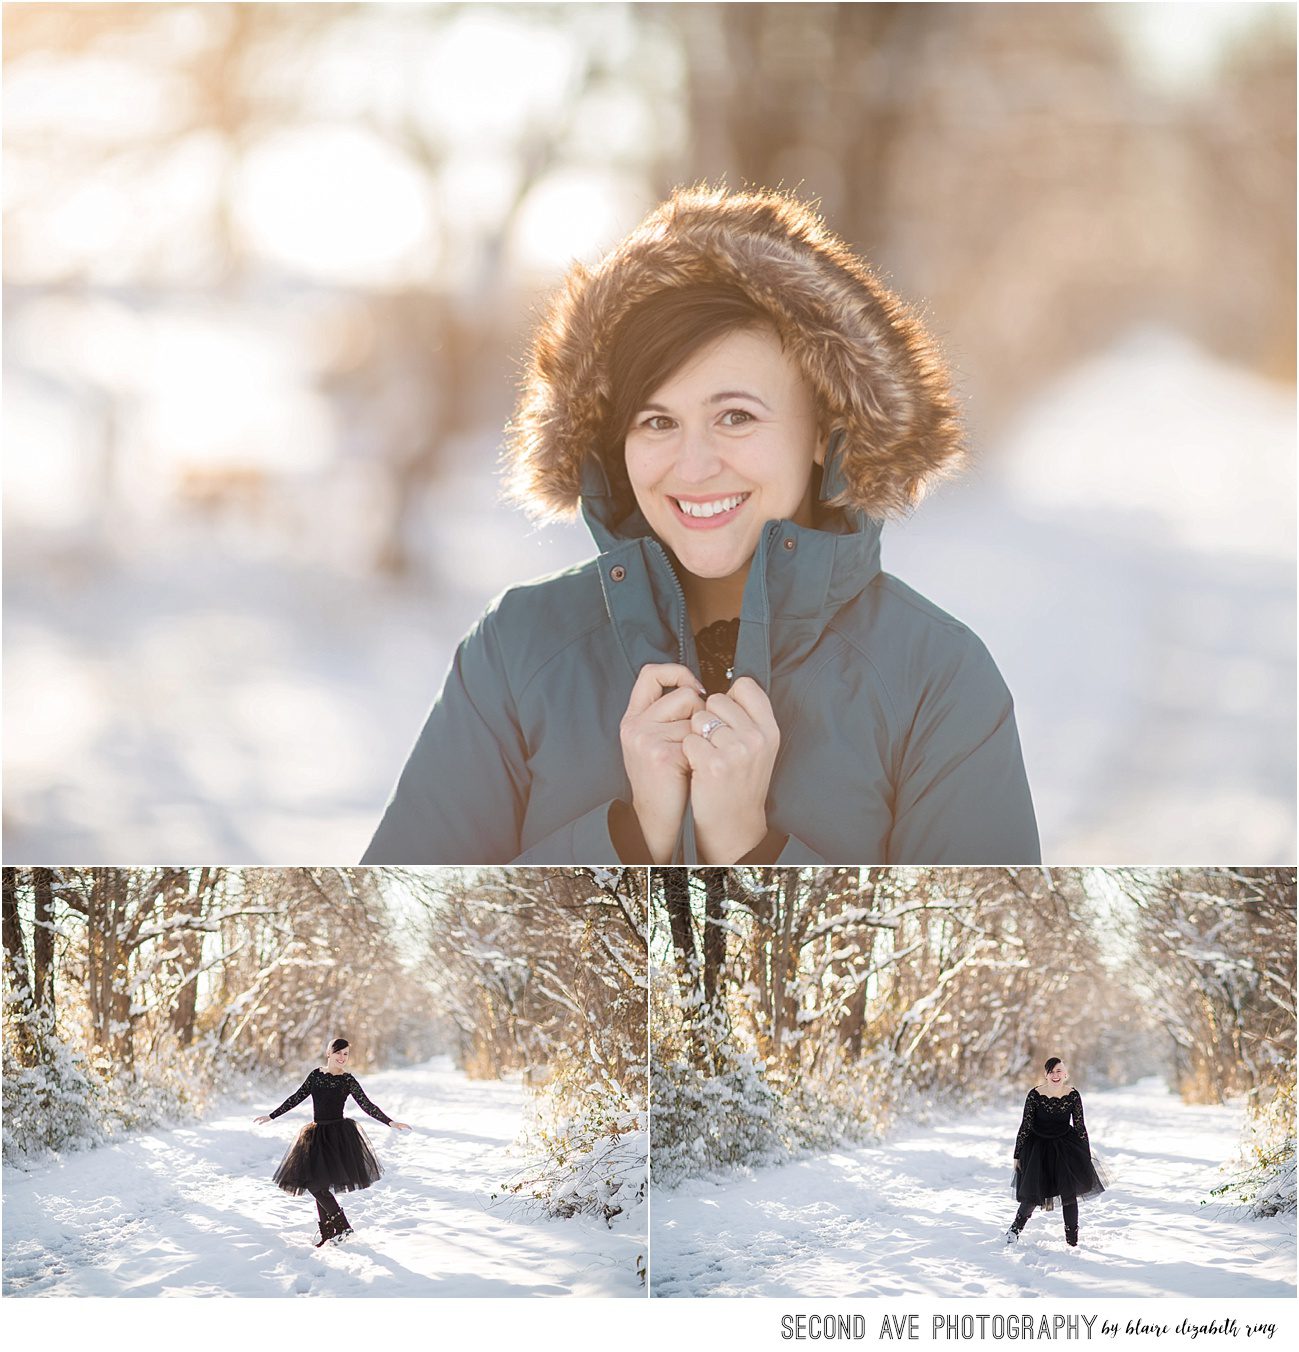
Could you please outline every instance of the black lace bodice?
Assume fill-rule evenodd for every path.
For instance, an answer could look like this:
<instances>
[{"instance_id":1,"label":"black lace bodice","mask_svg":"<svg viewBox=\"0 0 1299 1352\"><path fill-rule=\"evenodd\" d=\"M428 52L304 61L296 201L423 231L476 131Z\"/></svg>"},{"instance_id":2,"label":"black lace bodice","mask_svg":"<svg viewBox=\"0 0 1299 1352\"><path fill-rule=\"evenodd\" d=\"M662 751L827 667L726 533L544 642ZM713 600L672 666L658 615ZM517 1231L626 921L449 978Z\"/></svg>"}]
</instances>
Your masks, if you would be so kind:
<instances>
[{"instance_id":1,"label":"black lace bodice","mask_svg":"<svg viewBox=\"0 0 1299 1352\"><path fill-rule=\"evenodd\" d=\"M734 680L734 665L739 629L739 618L715 621L694 635L701 679L708 694L726 693Z\"/></svg>"},{"instance_id":2,"label":"black lace bodice","mask_svg":"<svg viewBox=\"0 0 1299 1352\"><path fill-rule=\"evenodd\" d=\"M1034 1086L1026 1097L1023 1117L1016 1139L1014 1153L1016 1158L1022 1158L1022 1153L1030 1137L1061 1138L1073 1130L1085 1146L1088 1142L1084 1120L1081 1096L1076 1088L1059 1097L1042 1094Z\"/></svg>"},{"instance_id":3,"label":"black lace bodice","mask_svg":"<svg viewBox=\"0 0 1299 1352\"><path fill-rule=\"evenodd\" d=\"M387 1125L393 1120L369 1100L351 1073L335 1075L316 1067L311 1071L299 1089L268 1115L275 1118L295 1107L310 1094L313 1102L313 1117L316 1122L336 1121L343 1118L346 1100L350 1095L364 1112Z\"/></svg>"}]
</instances>

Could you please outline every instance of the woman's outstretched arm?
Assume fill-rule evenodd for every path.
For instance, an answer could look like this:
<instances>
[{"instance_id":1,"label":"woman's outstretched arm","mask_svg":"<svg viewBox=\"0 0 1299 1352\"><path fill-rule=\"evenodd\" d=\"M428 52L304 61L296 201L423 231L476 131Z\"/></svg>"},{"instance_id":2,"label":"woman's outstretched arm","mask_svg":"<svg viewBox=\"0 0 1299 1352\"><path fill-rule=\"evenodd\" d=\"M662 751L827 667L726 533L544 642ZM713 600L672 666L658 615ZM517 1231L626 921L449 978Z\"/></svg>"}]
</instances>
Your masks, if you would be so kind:
<instances>
[{"instance_id":1,"label":"woman's outstretched arm","mask_svg":"<svg viewBox=\"0 0 1299 1352\"><path fill-rule=\"evenodd\" d=\"M387 1125L399 1130L410 1130L409 1125L392 1119L372 1102L365 1094L355 1077L348 1075L348 1090L352 1097L365 1113Z\"/></svg>"},{"instance_id":2,"label":"woman's outstretched arm","mask_svg":"<svg viewBox=\"0 0 1299 1352\"><path fill-rule=\"evenodd\" d=\"M309 1095L312 1076L310 1073L301 1086L278 1107L268 1114L254 1120L258 1123L262 1123L280 1116L299 1104Z\"/></svg>"}]
</instances>

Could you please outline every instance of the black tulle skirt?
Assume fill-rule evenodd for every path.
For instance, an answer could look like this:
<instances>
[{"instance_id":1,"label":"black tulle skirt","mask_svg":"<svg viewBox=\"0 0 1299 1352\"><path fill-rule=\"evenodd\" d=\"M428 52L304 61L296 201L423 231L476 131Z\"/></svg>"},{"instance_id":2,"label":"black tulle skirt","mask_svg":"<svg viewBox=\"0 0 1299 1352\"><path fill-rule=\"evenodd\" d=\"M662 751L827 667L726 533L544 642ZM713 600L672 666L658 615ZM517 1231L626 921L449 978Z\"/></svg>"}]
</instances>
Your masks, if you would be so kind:
<instances>
[{"instance_id":1,"label":"black tulle skirt","mask_svg":"<svg viewBox=\"0 0 1299 1352\"><path fill-rule=\"evenodd\" d=\"M1014 1190L1017 1201L1051 1209L1058 1201L1092 1198L1105 1192L1107 1181L1099 1165L1094 1161L1087 1144L1071 1130L1066 1135L1056 1138L1033 1136L1028 1142L1014 1176Z\"/></svg>"},{"instance_id":2,"label":"black tulle skirt","mask_svg":"<svg viewBox=\"0 0 1299 1352\"><path fill-rule=\"evenodd\" d=\"M294 1195L319 1191L344 1192L368 1188L382 1176L382 1170L366 1136L357 1123L348 1119L326 1122L312 1122L303 1127L283 1158L273 1176L274 1183L285 1191Z\"/></svg>"}]
</instances>

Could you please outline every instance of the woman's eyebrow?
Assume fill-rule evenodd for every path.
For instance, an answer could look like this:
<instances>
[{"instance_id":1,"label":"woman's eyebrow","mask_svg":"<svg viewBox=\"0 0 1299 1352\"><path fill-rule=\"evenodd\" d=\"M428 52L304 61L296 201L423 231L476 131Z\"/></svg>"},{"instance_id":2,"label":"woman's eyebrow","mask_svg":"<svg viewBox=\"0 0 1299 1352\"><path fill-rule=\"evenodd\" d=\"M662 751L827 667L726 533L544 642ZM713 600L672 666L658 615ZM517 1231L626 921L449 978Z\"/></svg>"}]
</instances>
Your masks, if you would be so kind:
<instances>
[{"instance_id":1,"label":"woman's eyebrow","mask_svg":"<svg viewBox=\"0 0 1299 1352\"><path fill-rule=\"evenodd\" d=\"M757 395L747 391L740 390L720 391L709 398L708 403L713 404L736 398L746 399L757 403L770 411L769 405Z\"/></svg>"},{"instance_id":2,"label":"woman's eyebrow","mask_svg":"<svg viewBox=\"0 0 1299 1352\"><path fill-rule=\"evenodd\" d=\"M771 412L770 406L758 396L750 392L738 390L716 392L706 402L710 404L717 404L731 399L740 398L754 402ZM653 402L648 402L640 406L638 412L670 413L670 410L664 405Z\"/></svg>"}]
</instances>

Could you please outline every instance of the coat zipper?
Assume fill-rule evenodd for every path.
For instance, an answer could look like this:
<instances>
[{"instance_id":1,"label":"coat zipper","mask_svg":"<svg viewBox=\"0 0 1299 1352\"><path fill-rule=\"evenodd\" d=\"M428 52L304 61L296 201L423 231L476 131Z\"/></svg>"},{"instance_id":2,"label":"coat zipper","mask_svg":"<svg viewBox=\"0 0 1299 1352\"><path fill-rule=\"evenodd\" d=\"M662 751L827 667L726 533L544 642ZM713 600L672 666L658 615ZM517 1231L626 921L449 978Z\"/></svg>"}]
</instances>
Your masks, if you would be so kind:
<instances>
[{"instance_id":1,"label":"coat zipper","mask_svg":"<svg viewBox=\"0 0 1299 1352\"><path fill-rule=\"evenodd\" d=\"M651 539L650 544L655 548L662 558L675 587L679 603L677 632L678 646L678 659L680 664L689 668L695 676L700 675L687 663L686 643L687 621L687 606L683 588L666 551L658 541Z\"/></svg>"}]
</instances>

